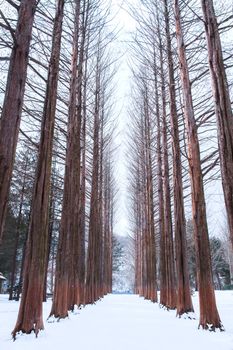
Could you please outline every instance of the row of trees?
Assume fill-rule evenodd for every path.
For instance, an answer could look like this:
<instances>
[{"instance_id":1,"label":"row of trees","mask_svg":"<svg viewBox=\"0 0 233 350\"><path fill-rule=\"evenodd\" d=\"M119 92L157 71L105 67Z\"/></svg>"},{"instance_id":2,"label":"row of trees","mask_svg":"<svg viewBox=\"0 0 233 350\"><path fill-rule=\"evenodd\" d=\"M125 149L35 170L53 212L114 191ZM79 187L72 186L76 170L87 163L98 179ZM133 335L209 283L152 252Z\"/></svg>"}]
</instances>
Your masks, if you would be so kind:
<instances>
[{"instance_id":1,"label":"row of trees","mask_svg":"<svg viewBox=\"0 0 233 350\"><path fill-rule=\"evenodd\" d=\"M50 279L50 287L53 292L53 301L50 317L57 319L68 317L68 312L84 304L93 303L112 289L112 238L114 214L115 189L112 165L113 142L112 101L114 68L110 54L111 43L108 4L105 6L94 0L79 0L69 3L63 0L53 1L33 1L23 0L19 3L12 1L5 1L4 14L1 10L1 48L5 54L1 62L2 77L7 76L6 82L1 82L1 90L3 98L0 123L0 216L1 238L9 226L10 220L14 220L13 227L14 252L12 259L10 298L12 298L15 284L19 285L18 298L22 286L22 291L18 318L12 334L15 340L17 332L29 333L33 331L37 334L43 327L42 301L46 299L47 283Z\"/></svg>"},{"instance_id":2,"label":"row of trees","mask_svg":"<svg viewBox=\"0 0 233 350\"><path fill-rule=\"evenodd\" d=\"M112 289L112 238L114 214L115 188L112 163L114 148L113 142L112 101L114 68L111 55L113 35L109 19L109 6L94 0L76 0L71 3L64 0L18 1L6 0L0 23L1 74L0 165L0 238L9 231L14 241L11 270L10 299L16 283L23 287L18 318L12 334L38 332L43 328L42 303L46 296L48 278L53 296L50 318L57 319L68 317L68 313L81 305L94 302ZM220 275L211 265L211 254L206 213L204 186L219 177L220 168L230 236L233 244L232 193L233 189L232 114L230 90L226 75L232 64L232 56L222 44L231 25L232 15L223 10L217 21L212 0L192 0L189 4L176 0L144 0L139 11L132 9L139 26L132 46L133 58L132 69L135 81L132 97L130 144L131 148L130 183L135 249L135 291L156 303L158 284L160 291L160 304L169 309L177 309L178 317L193 311L190 288L185 206L192 202L192 224L195 246L195 273L200 303L200 326L205 329L223 329L215 301L213 271L218 284ZM212 251L219 251L219 241L213 241Z\"/></svg>"},{"instance_id":3,"label":"row of trees","mask_svg":"<svg viewBox=\"0 0 233 350\"><path fill-rule=\"evenodd\" d=\"M226 32L232 29L231 13L225 11L218 24L212 0L192 1L187 4L181 1L142 1L140 9L132 9L138 24L137 32L131 46L134 59L132 69L135 80L133 91L133 102L134 106L131 110L133 129L130 135L133 154L130 167L130 181L132 210L134 217L132 228L135 238L136 291L152 301L158 300L153 291L160 286L160 304L169 309L176 309L179 316L193 311L189 278L185 209L191 200L192 208L192 223L194 238L197 282L200 306L200 326L205 329L223 329L216 304L211 263L211 255L205 202L204 185L220 177L218 170L220 165L222 182L230 236L232 241L232 200L231 189L232 177L230 173L233 168L231 125L233 121L229 83L226 76L232 57L220 43L226 39ZM159 268L159 279L156 279L156 261Z\"/></svg>"}]
</instances>

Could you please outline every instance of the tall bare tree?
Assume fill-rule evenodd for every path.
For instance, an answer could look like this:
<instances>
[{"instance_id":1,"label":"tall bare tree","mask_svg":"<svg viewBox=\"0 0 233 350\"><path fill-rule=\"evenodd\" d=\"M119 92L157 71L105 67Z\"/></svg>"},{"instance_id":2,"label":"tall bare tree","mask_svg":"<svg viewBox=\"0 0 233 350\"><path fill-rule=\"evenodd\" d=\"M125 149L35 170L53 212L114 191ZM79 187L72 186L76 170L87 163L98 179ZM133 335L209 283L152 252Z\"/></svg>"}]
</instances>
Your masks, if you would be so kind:
<instances>
[{"instance_id":1,"label":"tall bare tree","mask_svg":"<svg viewBox=\"0 0 233 350\"><path fill-rule=\"evenodd\" d=\"M167 55L168 64L169 86L170 113L172 141L173 157L173 183L174 213L175 246L176 256L177 287L177 315L181 316L184 313L193 312L190 288L189 283L189 278L187 260L186 233L186 224L184 210L184 208L182 174L181 157L178 122L178 117L176 101L176 88L174 74L174 67L172 50L170 28L169 10L168 1L164 0L164 6L165 28L166 33Z\"/></svg>"},{"instance_id":2,"label":"tall bare tree","mask_svg":"<svg viewBox=\"0 0 233 350\"><path fill-rule=\"evenodd\" d=\"M200 157L199 141L198 138L197 127L194 115L191 86L189 76L188 66L181 22L180 9L180 5L178 0L174 0L176 24L176 31L180 69L184 106L184 111L188 144L189 168L191 185L192 207L194 233L196 254L197 272L200 309L200 320L199 324L202 328L214 330L217 328L223 328L221 323L216 304L213 282L211 266L210 246L209 242L208 229L206 215L206 209L203 184L203 180Z\"/></svg>"},{"instance_id":3,"label":"tall bare tree","mask_svg":"<svg viewBox=\"0 0 233 350\"><path fill-rule=\"evenodd\" d=\"M164 197L163 201L164 205L164 236L161 237L161 271L160 290L161 288L160 297L160 303L171 310L176 308L177 295L176 286L175 265L174 256L173 231L172 225L171 204L171 197L169 175L168 145L167 121L166 100L165 74L164 69L164 58L162 50L162 45L160 45L160 59L161 81L162 110L162 121L161 125L162 147L163 150L162 155L163 177L163 193ZM161 42L161 34L159 34L159 39Z\"/></svg>"},{"instance_id":4,"label":"tall bare tree","mask_svg":"<svg viewBox=\"0 0 233 350\"><path fill-rule=\"evenodd\" d=\"M54 297L50 316L54 316L57 318L63 318L68 316L68 310L73 310L75 306L79 304L79 296L77 295L79 286L78 266L77 261L79 250L80 210L79 212L80 198L80 160L81 152L80 147L81 125L81 113L82 103L80 95L82 81L81 68L78 72L78 64L79 54L78 50L80 30L80 0L76 0L75 5L74 26L71 71L68 124L67 149L66 154L66 165L65 169L63 202L58 252L57 257Z\"/></svg>"},{"instance_id":5,"label":"tall bare tree","mask_svg":"<svg viewBox=\"0 0 233 350\"><path fill-rule=\"evenodd\" d=\"M37 2L37 0L21 0L19 8L17 26L15 32L11 27L10 30L13 40L13 46L11 54L6 88L2 111L0 122L0 243L2 238L6 213L8 196L12 174L19 131L23 102L27 71L29 53L29 49L34 18ZM10 25L5 18L8 28Z\"/></svg>"},{"instance_id":6,"label":"tall bare tree","mask_svg":"<svg viewBox=\"0 0 233 350\"><path fill-rule=\"evenodd\" d=\"M94 109L93 142L92 178L90 208L89 228L88 245L87 260L86 283L86 290L85 297L87 303L92 303L98 299L101 295L100 284L101 284L100 277L100 265L102 250L101 251L102 243L102 234L100 218L99 205L100 177L99 179L100 171L100 139L101 135L100 98L101 89L100 84L100 46L98 49L96 67Z\"/></svg>"},{"instance_id":7,"label":"tall bare tree","mask_svg":"<svg viewBox=\"0 0 233 350\"><path fill-rule=\"evenodd\" d=\"M64 10L64 0L58 0L53 32L52 39L52 45L44 107L38 156L36 176L35 180L29 229L26 251L23 286L21 301L16 325L12 333L14 340L18 332L29 333L34 331L37 336L39 331L44 329L42 314L42 308L43 296L48 244L49 200L51 167L55 118L60 57L60 53L62 30L62 25Z\"/></svg>"},{"instance_id":8,"label":"tall bare tree","mask_svg":"<svg viewBox=\"0 0 233 350\"><path fill-rule=\"evenodd\" d=\"M225 68L220 37L219 28L216 17L212 0L201 0L204 19L204 23L208 53L210 74L211 74L212 89L215 105L215 112L217 119L218 141L222 182L229 228L230 238L233 247L233 115L228 83Z\"/></svg>"}]
</instances>

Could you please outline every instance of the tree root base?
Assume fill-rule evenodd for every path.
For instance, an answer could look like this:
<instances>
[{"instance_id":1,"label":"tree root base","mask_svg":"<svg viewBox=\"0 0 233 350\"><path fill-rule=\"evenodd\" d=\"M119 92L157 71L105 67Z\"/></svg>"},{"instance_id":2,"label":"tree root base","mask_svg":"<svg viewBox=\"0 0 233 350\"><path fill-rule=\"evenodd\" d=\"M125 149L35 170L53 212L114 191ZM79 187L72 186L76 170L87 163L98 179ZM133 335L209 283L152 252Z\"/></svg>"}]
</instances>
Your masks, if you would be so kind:
<instances>
[{"instance_id":1,"label":"tree root base","mask_svg":"<svg viewBox=\"0 0 233 350\"><path fill-rule=\"evenodd\" d=\"M39 332L44 330L44 329L43 325L42 327L35 328L34 326L33 328L26 330L22 329L18 329L20 328L14 330L11 334L12 334L12 338L14 342L15 341L17 337L17 335L21 335L35 333L36 339L38 336Z\"/></svg>"},{"instance_id":2,"label":"tree root base","mask_svg":"<svg viewBox=\"0 0 233 350\"><path fill-rule=\"evenodd\" d=\"M204 325L203 324L199 324L198 329L200 329L200 328L204 330L206 330L212 332L221 331L219 332L224 332L225 330L224 326L220 323L220 324L216 326L212 324L208 324L208 323Z\"/></svg>"}]
</instances>

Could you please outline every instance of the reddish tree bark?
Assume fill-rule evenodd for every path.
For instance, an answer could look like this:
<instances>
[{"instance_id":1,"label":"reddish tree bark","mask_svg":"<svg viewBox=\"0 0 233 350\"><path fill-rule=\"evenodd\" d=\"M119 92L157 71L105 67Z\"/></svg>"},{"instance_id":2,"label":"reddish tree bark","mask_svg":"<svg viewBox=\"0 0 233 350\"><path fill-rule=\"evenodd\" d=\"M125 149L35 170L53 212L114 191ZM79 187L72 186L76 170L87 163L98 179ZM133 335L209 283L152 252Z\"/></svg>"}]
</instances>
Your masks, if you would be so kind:
<instances>
[{"instance_id":1,"label":"reddish tree bark","mask_svg":"<svg viewBox=\"0 0 233 350\"><path fill-rule=\"evenodd\" d=\"M165 250L164 243L165 245L164 237L165 239L164 224L164 203L163 186L162 163L162 159L161 136L161 119L159 103L159 95L157 75L156 62L154 62L154 70L155 92L156 114L157 133L156 137L157 167L157 180L158 202L158 233L160 241L160 303L164 306L166 301L164 292L165 290L164 286L165 284L165 278L166 274L165 269Z\"/></svg>"},{"instance_id":2,"label":"reddish tree bark","mask_svg":"<svg viewBox=\"0 0 233 350\"><path fill-rule=\"evenodd\" d=\"M142 211L141 206L141 186L140 165L140 160L139 157L137 161L136 170L138 175L136 178L136 182L134 192L134 206L135 228L135 293L141 295L139 296L143 295L142 288L142 235L141 214Z\"/></svg>"},{"instance_id":3,"label":"reddish tree bark","mask_svg":"<svg viewBox=\"0 0 233 350\"><path fill-rule=\"evenodd\" d=\"M99 172L100 166L99 162L100 158L100 146L99 142L100 136L100 118L99 114L100 112L99 97L100 89L99 72L97 67L96 78L95 107L94 116L94 124L93 147L93 157L92 174L91 197L90 208L89 231L87 261L86 287L85 298L87 303L92 303L96 301L100 295L99 284L99 247L101 238L100 236L101 234L99 216L99 207L98 203L99 195Z\"/></svg>"},{"instance_id":4,"label":"reddish tree bark","mask_svg":"<svg viewBox=\"0 0 233 350\"><path fill-rule=\"evenodd\" d=\"M45 275L44 282L43 302L46 302L47 300L47 285L48 273L48 269L50 257L51 247L53 236L53 230L55 215L55 195L54 191L55 187L54 182L54 177L52 173L51 177L50 194L49 213L48 235L48 245L46 261Z\"/></svg>"},{"instance_id":5,"label":"reddish tree bark","mask_svg":"<svg viewBox=\"0 0 233 350\"><path fill-rule=\"evenodd\" d=\"M70 244L69 253L71 257L70 266L66 266L70 271L69 277L68 298L68 310L74 310L75 305L79 305L80 301L79 294L79 265L80 243L80 189L81 169L80 165L81 161L81 150L80 146L81 138L81 127L82 119L81 115L82 107L82 71L83 59L81 55L84 49L82 44L80 51L78 46L80 33L79 23L80 21L80 0L76 0L75 20L75 29L73 39L73 56L71 77L69 114L68 129L68 137L65 182L67 181L68 195L68 208L63 207L64 213L67 217L65 220L67 225L66 230L70 239L67 244Z\"/></svg>"},{"instance_id":6,"label":"reddish tree bark","mask_svg":"<svg viewBox=\"0 0 233 350\"><path fill-rule=\"evenodd\" d=\"M202 0L201 3L204 17L204 21L209 61L209 68L211 75L212 89L215 105L215 113L217 118L218 134L218 141L222 182L227 215L230 237L232 245L233 247L233 117L232 108L228 84L225 69L219 32L218 25L214 10L213 1L211 0Z\"/></svg>"},{"instance_id":7,"label":"reddish tree bark","mask_svg":"<svg viewBox=\"0 0 233 350\"><path fill-rule=\"evenodd\" d=\"M21 193L20 197L19 210L17 221L16 232L16 237L15 241L13 259L12 264L12 268L10 284L9 293L9 300L13 300L13 296L15 281L16 276L17 258L18 247L19 243L20 235L20 228L22 221L22 212L24 199L25 193L26 177L26 173L28 165L28 157L27 159L26 157L23 172L24 170L23 179Z\"/></svg>"},{"instance_id":8,"label":"reddish tree bark","mask_svg":"<svg viewBox=\"0 0 233 350\"><path fill-rule=\"evenodd\" d=\"M80 293L79 291L80 299L80 304L85 305L85 283L86 263L85 254L86 256L85 247L86 225L86 133L87 103L87 60L85 57L84 62L83 91L83 96L82 103L83 101L82 133L81 137L82 141L81 145L82 151L82 159L81 178L80 201L80 243L79 264L79 285Z\"/></svg>"},{"instance_id":9,"label":"reddish tree bark","mask_svg":"<svg viewBox=\"0 0 233 350\"><path fill-rule=\"evenodd\" d=\"M151 135L151 120L148 91L148 86L146 80L141 79L141 87L140 91L141 95L141 107L140 116L136 123L134 134L134 142L137 154L135 163L133 166L134 175L133 179L134 193L133 195L135 226L135 291L141 296L153 302L157 302L157 283L156 264L154 210L153 187L152 164L152 157L151 152L152 148Z\"/></svg>"},{"instance_id":10,"label":"reddish tree bark","mask_svg":"<svg viewBox=\"0 0 233 350\"><path fill-rule=\"evenodd\" d=\"M164 199L163 197L164 209L164 230L163 235L161 238L161 260L160 299L160 303L169 309L175 309L176 307L177 296L176 287L175 270L172 227L171 208L170 188L169 179L168 145L167 136L167 126L166 103L166 97L165 84L163 56L161 36L160 30L158 29L160 45L160 58L161 80L162 111L162 143L163 155L162 159L163 171L163 191Z\"/></svg>"},{"instance_id":11,"label":"reddish tree bark","mask_svg":"<svg viewBox=\"0 0 233 350\"><path fill-rule=\"evenodd\" d=\"M102 49L100 45L100 36L99 38L96 61L95 84L95 97L93 116L94 116L93 135L93 145L92 152L93 156L92 160L91 193L90 205L89 226L88 246L87 257L86 280L86 290L85 295L86 303L93 303L101 297L103 296L103 231L102 212L102 174L103 166L102 168L103 141L104 113L103 109L104 101L104 89L102 83L103 72L101 64L102 53Z\"/></svg>"},{"instance_id":12,"label":"reddish tree bark","mask_svg":"<svg viewBox=\"0 0 233 350\"><path fill-rule=\"evenodd\" d=\"M44 282L48 244L48 227L49 205L50 181L54 128L56 107L60 52L62 29L62 25L64 6L64 0L59 0L57 5L56 16L54 21L53 38L45 101L41 130L41 135L37 165L36 177L35 181L28 237L27 242L22 293L21 302L16 325L12 333L14 340L18 332L29 333L34 331L37 336L39 331L44 329L42 314L42 307L44 286Z\"/></svg>"},{"instance_id":13,"label":"reddish tree bark","mask_svg":"<svg viewBox=\"0 0 233 350\"><path fill-rule=\"evenodd\" d=\"M7 82L1 117L0 122L0 243L1 243L3 232L6 214L8 197L14 162L19 130L22 111L25 86L29 53L29 49L34 18L34 14L36 9L37 0L22 0L20 3L17 26L13 39L13 47L10 59Z\"/></svg>"},{"instance_id":14,"label":"reddish tree bark","mask_svg":"<svg viewBox=\"0 0 233 350\"><path fill-rule=\"evenodd\" d=\"M154 211L154 200L153 185L152 164L152 160L151 151L152 147L151 142L151 124L149 112L148 92L146 88L145 91L145 145L146 183L146 190L147 224L147 234L148 238L147 255L147 268L148 290L148 298L153 302L157 302L157 285L156 262L155 239L155 234Z\"/></svg>"},{"instance_id":15,"label":"reddish tree bark","mask_svg":"<svg viewBox=\"0 0 233 350\"><path fill-rule=\"evenodd\" d=\"M78 53L79 33L80 0L76 0L74 22L73 47L71 71L70 92L68 118L68 133L67 140L66 163L65 169L63 202L59 240L59 245L57 257L54 297L50 316L60 319L68 316L68 310L73 310L78 303L78 268L77 263L79 244L79 239L80 221L79 217L80 183L80 155L81 113L81 102L78 98L77 94L77 90L81 89L81 84L78 86Z\"/></svg>"},{"instance_id":16,"label":"reddish tree bark","mask_svg":"<svg viewBox=\"0 0 233 350\"><path fill-rule=\"evenodd\" d=\"M203 183L200 156L199 142L198 138L197 129L194 113L192 98L191 86L189 78L189 74L182 29L181 24L179 4L179 0L174 0L176 21L176 31L180 69L184 106L184 111L188 143L189 166L191 187L193 222L196 254L197 272L198 285L200 308L200 320L199 325L204 329L214 330L217 328L223 329L217 309L214 291L211 264L210 248L206 215L206 210Z\"/></svg>"},{"instance_id":17,"label":"reddish tree bark","mask_svg":"<svg viewBox=\"0 0 233 350\"><path fill-rule=\"evenodd\" d=\"M78 237L77 258L78 278L77 305L85 304L85 226L86 228L85 222L86 218L85 214L86 194L86 103L87 105L86 96L87 72L85 64L85 47L87 51L88 49L87 41L88 31L89 8L90 4L88 0L87 2L84 2L84 7L82 13L82 26L81 39L79 51L78 73L77 84L77 88L78 110L77 109L78 118L82 123L82 130L80 130L80 142L79 147L81 168L80 169L80 175L79 210L79 232Z\"/></svg>"},{"instance_id":18,"label":"reddish tree bark","mask_svg":"<svg viewBox=\"0 0 233 350\"><path fill-rule=\"evenodd\" d=\"M112 289L112 233L111 210L111 205L113 205L111 200L112 196L112 171L111 167L110 150L104 159L104 170L103 174L104 178L103 189L103 294L111 293Z\"/></svg>"},{"instance_id":19,"label":"reddish tree bark","mask_svg":"<svg viewBox=\"0 0 233 350\"><path fill-rule=\"evenodd\" d=\"M186 223L184 211L183 190L182 175L181 156L179 138L178 119L176 101L175 83L174 74L173 56L172 53L170 27L168 5L167 0L164 0L164 7L165 25L167 49L168 70L169 82L170 117L171 125L172 144L173 156L173 182L174 204L174 221L175 241L177 282L177 315L180 316L184 313L193 312L189 280L187 257L186 228Z\"/></svg>"}]
</instances>

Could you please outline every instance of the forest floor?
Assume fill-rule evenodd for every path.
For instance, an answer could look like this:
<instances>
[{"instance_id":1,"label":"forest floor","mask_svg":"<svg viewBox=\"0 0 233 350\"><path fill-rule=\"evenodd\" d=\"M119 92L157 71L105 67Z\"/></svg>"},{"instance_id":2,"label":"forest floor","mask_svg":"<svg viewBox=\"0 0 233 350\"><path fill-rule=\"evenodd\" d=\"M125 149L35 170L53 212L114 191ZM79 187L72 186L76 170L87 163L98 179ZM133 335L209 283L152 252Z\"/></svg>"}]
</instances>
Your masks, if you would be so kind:
<instances>
[{"instance_id":1,"label":"forest floor","mask_svg":"<svg viewBox=\"0 0 233 350\"><path fill-rule=\"evenodd\" d=\"M61 350L67 349L88 350L149 350L153 349L174 350L202 350L206 349L217 350L233 350L233 291L216 292L219 312L226 332L213 332L198 330L198 320L182 319L177 319L175 311L167 311L154 304L135 295L109 295L94 305L90 305L80 310L75 314L71 314L69 319L53 323L46 322L46 317L49 313L51 305L51 300L44 304L45 330L40 333L36 340L34 334L28 335L18 335L16 341L12 341L10 333L14 326L16 319L19 302L9 302L6 295L0 295L0 350L48 350L52 349ZM193 299L196 313L198 317L198 297L195 293Z\"/></svg>"}]
</instances>

